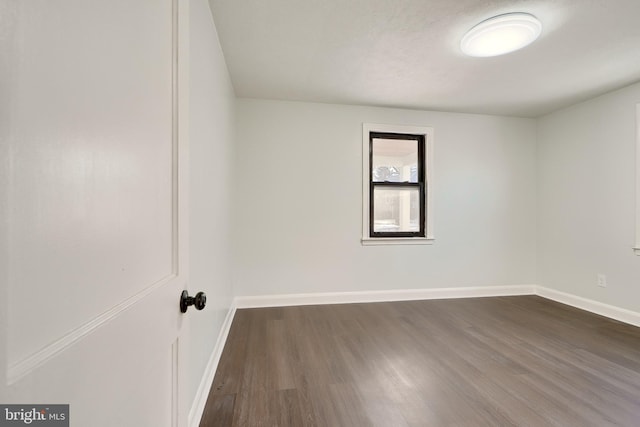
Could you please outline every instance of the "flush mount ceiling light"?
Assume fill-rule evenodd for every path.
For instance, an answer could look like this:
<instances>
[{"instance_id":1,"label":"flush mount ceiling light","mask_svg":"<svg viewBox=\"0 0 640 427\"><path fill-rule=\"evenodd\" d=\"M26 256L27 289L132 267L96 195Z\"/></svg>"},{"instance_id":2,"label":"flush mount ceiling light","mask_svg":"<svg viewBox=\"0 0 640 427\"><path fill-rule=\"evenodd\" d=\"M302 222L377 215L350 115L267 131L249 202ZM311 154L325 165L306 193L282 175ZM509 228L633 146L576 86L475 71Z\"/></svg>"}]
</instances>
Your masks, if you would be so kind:
<instances>
[{"instance_id":1,"label":"flush mount ceiling light","mask_svg":"<svg viewBox=\"0 0 640 427\"><path fill-rule=\"evenodd\" d=\"M541 23L535 16L525 13L508 13L485 20L469 30L462 39L461 44L461 48L464 53L470 56L479 57L486 57L502 55L522 48L528 45L537 39L541 33L542 27Z\"/></svg>"}]
</instances>

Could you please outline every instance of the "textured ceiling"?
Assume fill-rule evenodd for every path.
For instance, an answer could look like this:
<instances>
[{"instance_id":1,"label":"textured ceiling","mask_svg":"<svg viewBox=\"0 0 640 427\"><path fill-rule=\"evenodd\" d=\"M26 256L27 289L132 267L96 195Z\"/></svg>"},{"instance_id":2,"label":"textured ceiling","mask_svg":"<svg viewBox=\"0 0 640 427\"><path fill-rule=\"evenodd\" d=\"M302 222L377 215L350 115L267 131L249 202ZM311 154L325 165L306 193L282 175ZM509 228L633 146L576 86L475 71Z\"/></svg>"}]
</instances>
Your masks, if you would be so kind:
<instances>
[{"instance_id":1,"label":"textured ceiling","mask_svg":"<svg viewBox=\"0 0 640 427\"><path fill-rule=\"evenodd\" d=\"M245 97L320 102L535 117L640 80L640 0L249 0L210 0L212 11L237 97ZM534 44L511 54L490 58L467 58L460 52L459 43L466 30L490 16L510 12L528 12L538 17L543 23L543 34Z\"/></svg>"}]
</instances>

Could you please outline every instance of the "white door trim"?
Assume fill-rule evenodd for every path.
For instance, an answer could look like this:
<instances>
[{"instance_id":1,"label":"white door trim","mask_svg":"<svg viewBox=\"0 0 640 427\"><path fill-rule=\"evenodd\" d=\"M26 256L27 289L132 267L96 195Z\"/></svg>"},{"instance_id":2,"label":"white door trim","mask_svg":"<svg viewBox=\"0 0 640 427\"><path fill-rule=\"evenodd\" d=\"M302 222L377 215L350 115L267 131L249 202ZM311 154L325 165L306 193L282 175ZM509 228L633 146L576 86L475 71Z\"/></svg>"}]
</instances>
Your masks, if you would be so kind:
<instances>
[{"instance_id":1,"label":"white door trim","mask_svg":"<svg viewBox=\"0 0 640 427\"><path fill-rule=\"evenodd\" d=\"M164 285L174 280L176 276L172 275L152 285L133 296L118 304L102 314L83 324L77 328L51 343L39 351L32 354L18 362L10 365L7 371L7 384L12 385L38 368L46 363L57 354L64 351L69 347L98 328L108 323L113 320L122 313Z\"/></svg>"}]
</instances>

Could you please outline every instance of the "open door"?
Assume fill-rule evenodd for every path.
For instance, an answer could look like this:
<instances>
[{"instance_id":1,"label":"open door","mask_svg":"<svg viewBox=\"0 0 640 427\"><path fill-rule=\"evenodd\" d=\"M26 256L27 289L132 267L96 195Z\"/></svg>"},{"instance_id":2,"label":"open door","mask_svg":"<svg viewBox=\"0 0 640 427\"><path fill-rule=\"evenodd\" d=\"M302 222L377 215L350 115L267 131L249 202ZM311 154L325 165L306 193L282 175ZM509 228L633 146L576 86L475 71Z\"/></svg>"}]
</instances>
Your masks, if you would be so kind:
<instances>
[{"instance_id":1,"label":"open door","mask_svg":"<svg viewBox=\"0 0 640 427\"><path fill-rule=\"evenodd\" d=\"M71 426L128 426L173 427L186 425L187 409L183 398L186 322L191 311L182 315L179 307L180 293L186 288L188 259L187 126L188 0L35 0L8 2L3 11L8 36L7 91L2 102L9 107L9 126L2 126L3 154L2 206L3 212L2 278L8 284L3 289L3 349L2 404L69 404Z\"/></svg>"}]
</instances>

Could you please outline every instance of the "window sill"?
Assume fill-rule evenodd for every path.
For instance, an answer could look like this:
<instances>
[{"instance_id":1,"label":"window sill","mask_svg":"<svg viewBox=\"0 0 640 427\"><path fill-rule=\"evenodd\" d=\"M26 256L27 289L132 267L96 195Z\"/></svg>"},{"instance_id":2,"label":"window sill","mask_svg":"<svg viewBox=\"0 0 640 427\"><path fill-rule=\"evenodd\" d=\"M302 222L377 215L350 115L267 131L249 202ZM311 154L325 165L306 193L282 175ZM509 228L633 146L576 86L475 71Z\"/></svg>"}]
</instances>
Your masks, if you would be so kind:
<instances>
[{"instance_id":1,"label":"window sill","mask_svg":"<svg viewBox=\"0 0 640 427\"><path fill-rule=\"evenodd\" d=\"M639 256L640 256L640 247L634 247L633 249L635 254Z\"/></svg>"},{"instance_id":2,"label":"window sill","mask_svg":"<svg viewBox=\"0 0 640 427\"><path fill-rule=\"evenodd\" d=\"M412 237L398 237L396 238L363 238L361 242L363 246L388 245L430 245L434 243L434 238Z\"/></svg>"}]
</instances>

